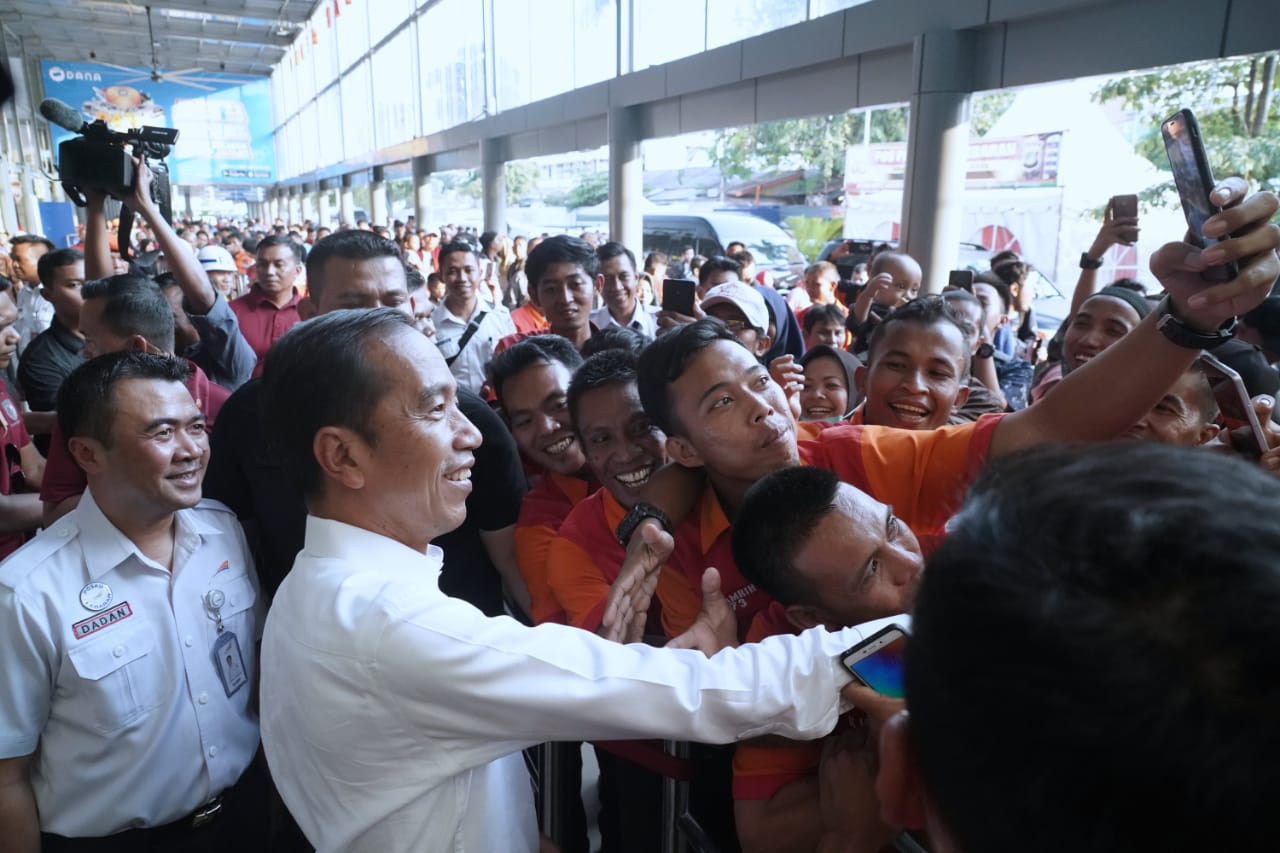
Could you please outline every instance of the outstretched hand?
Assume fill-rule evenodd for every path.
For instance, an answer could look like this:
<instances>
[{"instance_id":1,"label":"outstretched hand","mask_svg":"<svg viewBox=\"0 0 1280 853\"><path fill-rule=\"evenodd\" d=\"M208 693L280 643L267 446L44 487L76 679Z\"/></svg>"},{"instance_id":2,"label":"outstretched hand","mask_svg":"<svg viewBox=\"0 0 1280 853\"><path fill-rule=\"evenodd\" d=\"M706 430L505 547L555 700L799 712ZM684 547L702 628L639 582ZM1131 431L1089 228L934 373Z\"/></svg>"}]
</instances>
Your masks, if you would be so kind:
<instances>
[{"instance_id":1,"label":"outstretched hand","mask_svg":"<svg viewBox=\"0 0 1280 853\"><path fill-rule=\"evenodd\" d=\"M610 588L598 633L604 638L623 643L638 642L642 637L650 605L661 570L674 547L674 540L654 518L641 521L632 535L619 574Z\"/></svg>"},{"instance_id":2,"label":"outstretched hand","mask_svg":"<svg viewBox=\"0 0 1280 853\"><path fill-rule=\"evenodd\" d=\"M1222 241L1203 250L1184 242L1166 244L1151 257L1150 266L1152 272L1169 293L1176 313L1190 324L1206 332L1255 307L1269 295L1271 286L1280 274L1280 260L1275 252L1280 245L1280 227L1270 221L1280 207L1280 199L1272 192L1260 192L1246 197L1247 185L1242 178L1228 178L1218 184L1211 194L1212 203L1222 206L1224 210L1205 221L1204 234ZM1201 271L1233 261L1239 265L1239 274L1229 282L1210 284L1200 277Z\"/></svg>"},{"instance_id":3,"label":"outstretched hand","mask_svg":"<svg viewBox=\"0 0 1280 853\"><path fill-rule=\"evenodd\" d=\"M668 648L697 649L710 658L723 649L737 646L737 621L731 605L722 593L720 575L716 568L710 567L704 571L701 581L703 603L695 622L684 632L672 639L666 644Z\"/></svg>"}]
</instances>

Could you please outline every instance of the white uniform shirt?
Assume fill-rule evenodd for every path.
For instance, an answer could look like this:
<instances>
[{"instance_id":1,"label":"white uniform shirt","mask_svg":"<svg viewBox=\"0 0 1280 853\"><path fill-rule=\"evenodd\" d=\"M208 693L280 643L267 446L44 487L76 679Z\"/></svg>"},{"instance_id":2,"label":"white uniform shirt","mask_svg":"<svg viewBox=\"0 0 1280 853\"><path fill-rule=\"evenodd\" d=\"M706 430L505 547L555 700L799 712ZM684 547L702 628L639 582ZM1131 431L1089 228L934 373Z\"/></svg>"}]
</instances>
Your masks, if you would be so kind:
<instances>
[{"instance_id":1,"label":"white uniform shirt","mask_svg":"<svg viewBox=\"0 0 1280 853\"><path fill-rule=\"evenodd\" d=\"M631 320L627 323L621 323L614 319L607 306L596 309L591 312L591 321L599 328L620 327L633 329L650 338L657 338L656 311L637 302Z\"/></svg>"},{"instance_id":2,"label":"white uniform shirt","mask_svg":"<svg viewBox=\"0 0 1280 853\"><path fill-rule=\"evenodd\" d=\"M18 317L14 323L14 328L19 334L18 350L20 355L31 342L41 333L49 328L55 314L54 306L40 294L40 284L26 283L17 294Z\"/></svg>"},{"instance_id":3,"label":"white uniform shirt","mask_svg":"<svg viewBox=\"0 0 1280 853\"><path fill-rule=\"evenodd\" d=\"M585 631L551 623L529 629L506 617L492 618L437 589L443 553L432 545L425 556L381 535L331 520L308 517L305 546L273 600L262 645L262 736L274 780L292 814L317 850L360 853L536 851L538 844L530 780L517 750L543 741L664 737L718 743L769 733L809 739L829 733L838 716L838 689L850 680L836 657L863 637L899 617L832 634L818 629L724 652L709 660L700 652L611 643Z\"/></svg>"},{"instance_id":4,"label":"white uniform shirt","mask_svg":"<svg viewBox=\"0 0 1280 853\"><path fill-rule=\"evenodd\" d=\"M183 817L237 781L258 748L258 726L249 702L255 680L255 644L262 622L257 580L242 530L229 509L211 500L178 512L172 574L145 556L106 518L87 490L77 507L0 565L0 758L34 754L32 779L42 830L70 837L99 837L134 827L158 826ZM247 682L228 697L211 659L218 628L205 609L205 595L215 588L223 593L222 623L238 640Z\"/></svg>"},{"instance_id":5,"label":"white uniform shirt","mask_svg":"<svg viewBox=\"0 0 1280 853\"><path fill-rule=\"evenodd\" d=\"M506 308L490 304L478 298L474 315L481 311L486 312L477 329L459 355L459 344L471 319L459 318L450 311L443 302L434 309L430 318L437 332L433 340L446 360L458 355L449 367L459 386L478 393L485 382L485 367L492 358L497 344L502 338L517 331Z\"/></svg>"}]
</instances>

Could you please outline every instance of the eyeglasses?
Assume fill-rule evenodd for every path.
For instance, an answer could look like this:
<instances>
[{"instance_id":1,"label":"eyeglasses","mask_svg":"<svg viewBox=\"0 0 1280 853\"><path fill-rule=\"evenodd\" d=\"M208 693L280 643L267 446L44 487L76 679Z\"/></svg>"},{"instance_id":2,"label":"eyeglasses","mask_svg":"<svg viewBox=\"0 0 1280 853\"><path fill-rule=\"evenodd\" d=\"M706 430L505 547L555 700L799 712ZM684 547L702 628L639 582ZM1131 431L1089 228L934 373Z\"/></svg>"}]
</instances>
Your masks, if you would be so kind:
<instances>
[{"instance_id":1,"label":"eyeglasses","mask_svg":"<svg viewBox=\"0 0 1280 853\"><path fill-rule=\"evenodd\" d=\"M746 330L755 330L754 326L747 322L739 320L730 320L726 321L722 321L726 328L733 333L736 334Z\"/></svg>"}]
</instances>

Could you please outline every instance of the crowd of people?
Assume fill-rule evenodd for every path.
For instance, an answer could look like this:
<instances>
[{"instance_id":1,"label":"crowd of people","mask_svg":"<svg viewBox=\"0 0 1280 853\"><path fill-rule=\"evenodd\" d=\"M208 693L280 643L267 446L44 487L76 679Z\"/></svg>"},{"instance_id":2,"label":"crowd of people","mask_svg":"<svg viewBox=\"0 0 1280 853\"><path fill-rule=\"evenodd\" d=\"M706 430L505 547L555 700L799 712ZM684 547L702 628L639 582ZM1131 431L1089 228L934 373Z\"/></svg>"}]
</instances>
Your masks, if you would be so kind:
<instances>
[{"instance_id":1,"label":"crowd of people","mask_svg":"<svg viewBox=\"0 0 1280 853\"><path fill-rule=\"evenodd\" d=\"M128 205L139 225L121 253L101 195L88 195L82 245L61 250L38 234L12 237L0 286L0 409L6 453L0 481L0 836L9 851L263 850L390 851L588 850L579 766L585 741L597 752L602 850L661 850L663 776L693 777L684 831L715 851L878 851L889 845L945 851L1264 849L1278 830L1265 803L1278 773L1275 606L1280 605L1280 528L1265 508L1280 497L1280 427L1272 419L1280 383L1279 200L1231 178L1216 189L1211 251L1172 241L1152 256L1153 283L1098 280L1103 252L1137 238L1138 220L1106 214L1057 335L1037 333L1028 263L1010 252L943 288L907 253L882 246L861 266L816 262L789 294L773 288L741 243L715 256L645 254L596 234L517 236L418 226L166 222L150 197L145 166ZM904 696L881 694L852 679L841 654L891 624L908 632ZM557 741L556 839L541 836L526 749ZM1241 376L1255 419L1221 403L1222 363ZM1208 287L1199 272L1232 260L1235 279ZM671 280L692 281L692 303L663 298ZM656 742L690 741L690 758L673 763Z\"/></svg>"}]
</instances>

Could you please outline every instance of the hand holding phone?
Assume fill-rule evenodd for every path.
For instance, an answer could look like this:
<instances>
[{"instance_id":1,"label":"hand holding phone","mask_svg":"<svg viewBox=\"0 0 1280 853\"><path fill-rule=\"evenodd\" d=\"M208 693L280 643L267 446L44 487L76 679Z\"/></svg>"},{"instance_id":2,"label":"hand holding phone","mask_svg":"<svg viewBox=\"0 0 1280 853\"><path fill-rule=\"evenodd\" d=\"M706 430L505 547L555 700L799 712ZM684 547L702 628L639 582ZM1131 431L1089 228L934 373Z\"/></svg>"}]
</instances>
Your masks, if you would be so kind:
<instances>
[{"instance_id":1,"label":"hand holding phone","mask_svg":"<svg viewBox=\"0 0 1280 853\"><path fill-rule=\"evenodd\" d=\"M1270 449L1266 433L1258 418L1246 386L1240 374L1210 353L1205 352L1200 355L1200 366L1207 379L1222 417L1229 429L1244 425L1249 427L1252 443L1249 449L1263 455Z\"/></svg>"},{"instance_id":2,"label":"hand holding phone","mask_svg":"<svg viewBox=\"0 0 1280 853\"><path fill-rule=\"evenodd\" d=\"M897 699L904 699L903 676L903 664L907 633L900 625L889 625L841 654L841 661L857 681L885 696Z\"/></svg>"},{"instance_id":3,"label":"hand holding phone","mask_svg":"<svg viewBox=\"0 0 1280 853\"><path fill-rule=\"evenodd\" d=\"M1197 122L1191 110L1183 108L1161 124L1162 135L1189 229L1188 241L1202 250L1220 242L1203 234L1203 227L1206 220L1222 210L1211 202L1210 195L1215 185ZM1210 267L1200 273L1205 281L1219 282L1230 281L1238 275L1238 265L1233 261L1218 266Z\"/></svg>"},{"instance_id":4,"label":"hand holding phone","mask_svg":"<svg viewBox=\"0 0 1280 853\"><path fill-rule=\"evenodd\" d=\"M1137 241L1138 235L1137 221L1138 217L1138 195L1129 194L1113 196L1109 202L1110 218L1117 226L1117 240L1126 245L1132 245ZM1131 219L1133 224L1128 224Z\"/></svg>"},{"instance_id":5,"label":"hand holding phone","mask_svg":"<svg viewBox=\"0 0 1280 853\"><path fill-rule=\"evenodd\" d=\"M952 270L949 274L946 290L960 290L971 294L973 293L974 273L971 269L961 269L959 270Z\"/></svg>"},{"instance_id":6,"label":"hand holding phone","mask_svg":"<svg viewBox=\"0 0 1280 853\"><path fill-rule=\"evenodd\" d=\"M663 284L662 303L662 309L688 317L693 317L696 291L696 283L690 280L682 279L665 279Z\"/></svg>"}]
</instances>

